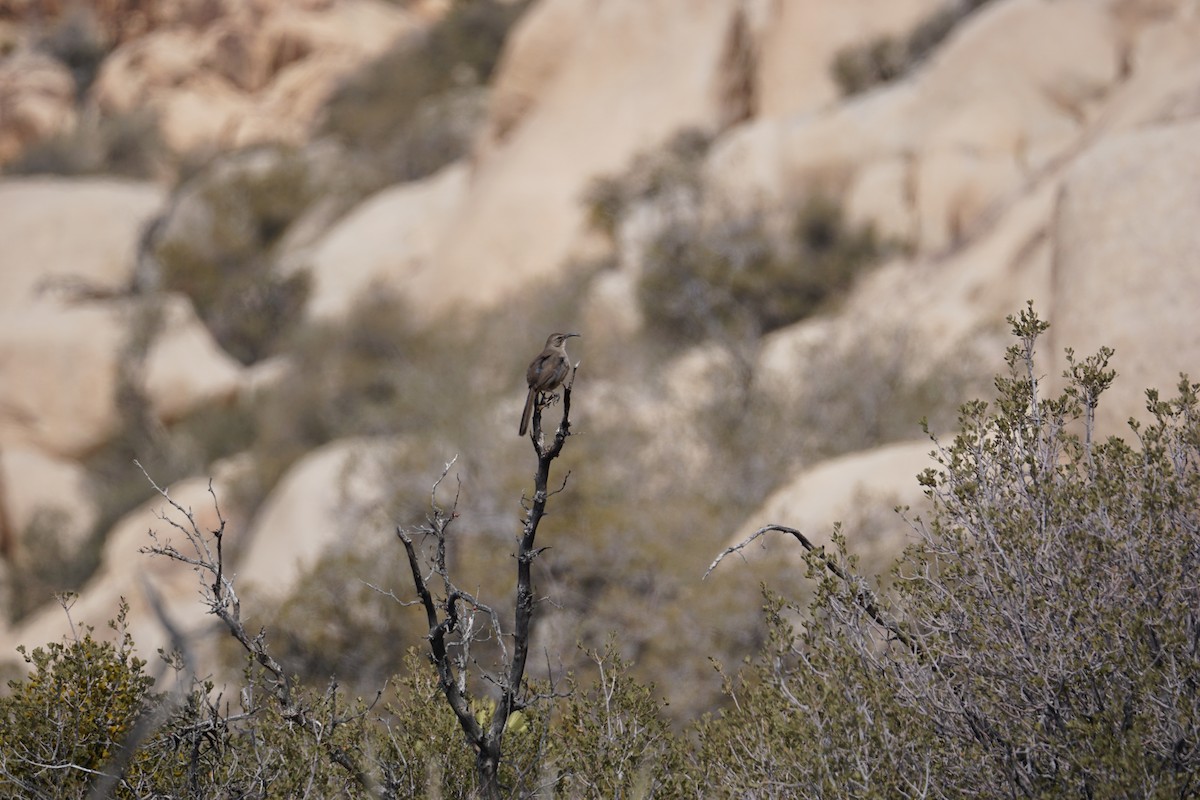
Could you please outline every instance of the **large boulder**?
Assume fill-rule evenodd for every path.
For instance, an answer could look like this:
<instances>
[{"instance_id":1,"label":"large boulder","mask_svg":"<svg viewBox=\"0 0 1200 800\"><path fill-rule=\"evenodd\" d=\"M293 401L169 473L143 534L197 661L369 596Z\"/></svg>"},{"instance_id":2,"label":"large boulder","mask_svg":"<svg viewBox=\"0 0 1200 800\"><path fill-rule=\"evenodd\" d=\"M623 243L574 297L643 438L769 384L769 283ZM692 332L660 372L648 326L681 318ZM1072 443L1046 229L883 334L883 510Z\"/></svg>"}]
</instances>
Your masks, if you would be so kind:
<instances>
[{"instance_id":1,"label":"large boulder","mask_svg":"<svg viewBox=\"0 0 1200 800\"><path fill-rule=\"evenodd\" d=\"M354 439L336 441L310 453L288 471L276 486L259 511L247 536L248 544L237 564L240 585L253 587L263 596L280 599L288 594L304 571L313 567L327 549L358 531L367 518L380 530L389 530L389 520L372 517L384 508L391 488L388 465L398 446L394 441Z\"/></svg>"},{"instance_id":2,"label":"large boulder","mask_svg":"<svg viewBox=\"0 0 1200 800\"><path fill-rule=\"evenodd\" d=\"M106 303L69 307L43 306L5 312L0 318L0 445L20 443L66 457L82 456L109 438L116 430L120 420L116 402L119 358L127 336L121 309Z\"/></svg>"},{"instance_id":3,"label":"large boulder","mask_svg":"<svg viewBox=\"0 0 1200 800\"><path fill-rule=\"evenodd\" d=\"M157 534L159 544L168 542L186 556L196 557L185 537L173 524L190 529L190 521L162 497L158 495L119 521L106 539L99 569L78 593L67 616L59 604L47 598L47 603L7 633L6 641L0 642L0 656L7 657L18 644L33 647L66 639L82 624L94 626L98 637L113 638L116 634L104 624L115 617L122 598L130 604L128 628L142 657L151 659L158 648L170 648L170 638L153 608L152 592L162 599L162 609L173 626L193 637L189 645L210 655L218 640L200 596L202 582L211 583L212 575L198 575L189 565L140 552L156 543L149 533ZM212 548L211 532L221 526L208 478L193 478L167 487L172 500L190 514ZM228 498L236 481L237 464L217 467L211 486L218 499ZM241 527L226 505L220 510L227 519L224 548L236 548ZM206 636L194 636L208 629Z\"/></svg>"},{"instance_id":4,"label":"large boulder","mask_svg":"<svg viewBox=\"0 0 1200 800\"><path fill-rule=\"evenodd\" d=\"M168 294L162 298L159 310L161 322L145 358L141 388L149 401L151 411L160 422L170 423L203 406L230 401L239 391L243 381L243 368L235 359L219 347L211 333L198 317L191 302L184 295Z\"/></svg>"},{"instance_id":5,"label":"large boulder","mask_svg":"<svg viewBox=\"0 0 1200 800\"><path fill-rule=\"evenodd\" d=\"M592 178L621 171L636 152L660 143L683 126L714 127L723 115L718 89L724 54L741 2L729 0L696 4L690 0L612 0L599 5L583 0L550 0L533 6L519 24L497 75L498 99L487 139L474 163L465 203L435 252L438 269L415 275L407 290L418 306L432 313L462 306L487 307L532 281L548 279L564 268L586 223L582 197Z\"/></svg>"},{"instance_id":6,"label":"large boulder","mask_svg":"<svg viewBox=\"0 0 1200 800\"><path fill-rule=\"evenodd\" d=\"M940 253L963 242L1000 207L1083 140L1105 94L1118 82L1122 65L1108 6L1084 0L1044 3L1037 0L1013 0L988 6L968 19L928 61L907 78L822 112L790 118L762 118L724 137L709 159L709 173L723 195L739 203L788 201L790 195L821 189L844 193L856 218L878 223L885 231L910 234L909 242L922 254Z\"/></svg>"},{"instance_id":7,"label":"large boulder","mask_svg":"<svg viewBox=\"0 0 1200 800\"><path fill-rule=\"evenodd\" d=\"M901 548L909 526L898 514L872 515L868 520L862 516L869 509L890 509L898 506L918 509L927 501L917 479L919 473L933 464L930 454L934 447L928 440L890 444L865 452L853 453L827 460L801 472L769 496L758 510L752 514L730 540L730 546L740 543L764 526L775 524L797 529L813 544L828 547L835 523L845 523L849 551L869 560L869 568L882 569ZM774 532L771 538L741 552L749 558L768 550L770 558L785 558L799 565L803 563L804 550L795 540Z\"/></svg>"},{"instance_id":8,"label":"large boulder","mask_svg":"<svg viewBox=\"0 0 1200 800\"><path fill-rule=\"evenodd\" d=\"M831 66L840 51L847 47L868 44L879 37L902 37L929 14L945 8L943 0L845 0L835 3L809 2L758 3L770 9L761 25L758 82L760 116L779 118L815 111L839 100L839 89L834 81Z\"/></svg>"},{"instance_id":9,"label":"large boulder","mask_svg":"<svg viewBox=\"0 0 1200 800\"><path fill-rule=\"evenodd\" d=\"M0 534L0 555L18 565L25 564L22 538L32 532L53 533L56 546L74 549L84 545L87 537L92 531L96 516L95 504L89 490L85 468L76 462L51 456L32 448L17 445L0 449Z\"/></svg>"},{"instance_id":10,"label":"large boulder","mask_svg":"<svg viewBox=\"0 0 1200 800\"><path fill-rule=\"evenodd\" d=\"M308 269L314 282L306 311L315 318L343 318L365 294L375 289L388 289L402 295L412 277L433 270L433 249L455 219L455 213L464 200L468 179L466 164L454 164L425 179L388 188L365 200L326 232L316 244L295 263Z\"/></svg>"},{"instance_id":11,"label":"large boulder","mask_svg":"<svg viewBox=\"0 0 1200 800\"><path fill-rule=\"evenodd\" d=\"M0 181L0 304L0 309L22 309L41 302L57 303L63 295L50 290L65 289L71 294L95 294L118 293L128 288L133 278L137 250L142 230L162 206L166 195L162 188L153 184L103 178L89 179L30 178Z\"/></svg>"},{"instance_id":12,"label":"large boulder","mask_svg":"<svg viewBox=\"0 0 1200 800\"><path fill-rule=\"evenodd\" d=\"M1097 419L1103 433L1120 433L1128 416L1144 416L1144 389L1155 386L1169 396L1183 371L1200 380L1200 327L1196 323L1196 309L1200 307L1200 271L1196 262L1200 247L1200 227L1197 223L1197 200L1200 196L1200 116L1190 121L1141 129L1101 141L1074 163L1065 181L1054 221L1053 307L1049 314L1053 348L1073 347L1081 357L1108 345L1116 350L1113 364L1121 377L1101 402Z\"/></svg>"}]
</instances>

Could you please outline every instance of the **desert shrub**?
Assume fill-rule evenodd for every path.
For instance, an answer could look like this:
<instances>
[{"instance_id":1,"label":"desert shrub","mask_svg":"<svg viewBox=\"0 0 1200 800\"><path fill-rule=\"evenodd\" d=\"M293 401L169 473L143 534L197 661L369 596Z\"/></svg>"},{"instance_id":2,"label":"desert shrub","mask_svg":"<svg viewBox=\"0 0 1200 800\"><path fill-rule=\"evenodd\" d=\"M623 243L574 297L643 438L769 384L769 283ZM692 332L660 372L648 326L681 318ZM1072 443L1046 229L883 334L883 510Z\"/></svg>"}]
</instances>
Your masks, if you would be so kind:
<instances>
[{"instance_id":1,"label":"desert shrub","mask_svg":"<svg viewBox=\"0 0 1200 800\"><path fill-rule=\"evenodd\" d=\"M47 602L57 593L79 589L92 573L99 560L99 545L95 535L86 537L82 542L74 541L64 533L72 522L66 509L49 506L37 509L19 535L20 563L11 570L5 611L9 621L15 622Z\"/></svg>"},{"instance_id":2,"label":"desert shrub","mask_svg":"<svg viewBox=\"0 0 1200 800\"><path fill-rule=\"evenodd\" d=\"M638 296L648 322L666 337L685 342L714 338L752 339L808 316L848 289L861 271L877 262L884 250L871 228L849 226L837 204L824 196L813 196L797 211L788 241L778 242L759 215L711 221L678 221L665 227L647 248Z\"/></svg>"},{"instance_id":3,"label":"desert shrub","mask_svg":"<svg viewBox=\"0 0 1200 800\"><path fill-rule=\"evenodd\" d=\"M965 18L991 0L951 0L945 6L926 17L906 35L901 37L885 36L843 48L835 56L830 68L832 77L844 96L850 96L902 77L927 58Z\"/></svg>"},{"instance_id":4,"label":"desert shrub","mask_svg":"<svg viewBox=\"0 0 1200 800\"><path fill-rule=\"evenodd\" d=\"M96 771L105 766L117 753L137 720L155 701L150 692L153 681L144 671L145 662L133 655L133 641L122 629L116 643L98 641L86 627L81 638L72 641L51 643L30 652L17 648L31 671L23 678L9 682L9 696L0 697L0 783L13 797L84 797ZM118 629L123 625L125 611L123 607L112 625Z\"/></svg>"},{"instance_id":5,"label":"desert shrub","mask_svg":"<svg viewBox=\"0 0 1200 800\"><path fill-rule=\"evenodd\" d=\"M1096 404L1113 379L1108 350L1078 362L1068 350L1067 389L1054 396L1043 392L1033 347L1046 326L1030 308L1010 320L1019 343L1008 351L1009 373L997 378L998 400L964 404L953 443L935 442L937 465L919 476L933 506L927 517L912 520L916 540L897 562L889 589L852 576L855 564L839 534L831 551L807 554L816 596L807 604L771 599L772 644L753 669L728 687L734 704L699 727L696 774L718 783L728 797L763 791L798 796L1102 796L1181 797L1195 794L1200 726L1200 688L1189 676L1197 674L1200 532L1200 386L1183 379L1173 400L1148 392L1149 424L1132 423L1134 445L1116 437L1096 441L1092 424ZM851 571L849 580L836 576L827 564Z\"/></svg>"},{"instance_id":6,"label":"desert shrub","mask_svg":"<svg viewBox=\"0 0 1200 800\"><path fill-rule=\"evenodd\" d=\"M148 248L160 267L162 287L189 295L199 314L223 348L244 363L252 363L270 355L298 319L309 294L310 280L306 271L283 273L276 267L274 250L291 224L309 207L320 191L303 153L286 147L264 146L222 157L182 187L168 216L159 223Z\"/></svg>"},{"instance_id":7,"label":"desert shrub","mask_svg":"<svg viewBox=\"0 0 1200 800\"><path fill-rule=\"evenodd\" d=\"M632 677L629 665L618 655L616 642L610 638L603 651L587 653L588 659L596 669L596 682L587 690L581 689L574 675L569 676L565 698L555 722L548 769L555 776L554 796L567 798L662 797L679 796L677 782L683 761L682 742L675 737L661 712L664 706L653 685L640 684Z\"/></svg>"},{"instance_id":8,"label":"desert shrub","mask_svg":"<svg viewBox=\"0 0 1200 800\"><path fill-rule=\"evenodd\" d=\"M676 213L694 209L704 197L705 187L701 170L713 138L708 133L698 128L685 128L671 137L661 146L637 154L627 169L618 175L595 178L586 189L583 198L591 226L615 239L619 224L640 205L664 205Z\"/></svg>"},{"instance_id":9,"label":"desert shrub","mask_svg":"<svg viewBox=\"0 0 1200 800\"><path fill-rule=\"evenodd\" d=\"M29 144L17 158L4 166L4 173L18 175L47 174L72 176L109 174L138 179L155 178L166 161L167 149L160 132L156 116L145 109L114 114L83 113L73 128Z\"/></svg>"},{"instance_id":10,"label":"desert shrub","mask_svg":"<svg viewBox=\"0 0 1200 800\"><path fill-rule=\"evenodd\" d=\"M880 240L871 227L848 224L839 203L830 195L812 191L792 212L790 224L781 225L761 211L724 209L704 179L703 166L712 138L700 129L683 129L659 147L638 154L623 173L594 180L583 197L591 226L618 241L623 224L635 227L641 240L619 241L621 245L635 244L641 268L637 296L647 323L665 341L688 344L712 338L728 346L756 342L760 335L804 318L847 289L862 270L878 261L893 245Z\"/></svg>"},{"instance_id":11,"label":"desert shrub","mask_svg":"<svg viewBox=\"0 0 1200 800\"><path fill-rule=\"evenodd\" d=\"M346 80L332 96L325 110L323 131L381 166L389 181L411 180L422 177L465 154L485 113L485 98L478 88L488 83L508 32L528 3L491 0L461 0L453 4L445 16L423 35L402 40L388 52Z\"/></svg>"},{"instance_id":12,"label":"desert shrub","mask_svg":"<svg viewBox=\"0 0 1200 800\"><path fill-rule=\"evenodd\" d=\"M78 97L82 98L94 80L101 64L111 50L113 45L93 10L83 5L74 5L53 22L37 42L37 46L67 66L71 72L75 82Z\"/></svg>"},{"instance_id":13,"label":"desert shrub","mask_svg":"<svg viewBox=\"0 0 1200 800\"><path fill-rule=\"evenodd\" d=\"M395 679L397 699L388 704L380 732L385 743L380 753L381 784L390 797L436 797L466 798L474 796L476 776L474 755L465 744L459 723L441 695L437 673L428 658L411 649L403 660ZM539 768L549 734L545 707L534 706L513 714L508 721L505 739L505 760L501 767L501 781L513 797L531 797L540 777ZM478 698L471 702L475 716L482 723L490 720L495 708L494 701Z\"/></svg>"}]
</instances>

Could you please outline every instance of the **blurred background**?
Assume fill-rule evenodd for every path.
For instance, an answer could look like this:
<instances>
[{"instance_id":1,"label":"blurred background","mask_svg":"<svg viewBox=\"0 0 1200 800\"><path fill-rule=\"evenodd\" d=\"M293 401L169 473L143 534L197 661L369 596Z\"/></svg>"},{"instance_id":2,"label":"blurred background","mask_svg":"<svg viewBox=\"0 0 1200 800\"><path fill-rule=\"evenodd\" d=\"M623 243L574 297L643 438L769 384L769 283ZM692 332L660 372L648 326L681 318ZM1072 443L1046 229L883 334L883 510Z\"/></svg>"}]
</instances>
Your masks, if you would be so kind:
<instances>
[{"instance_id":1,"label":"blurred background","mask_svg":"<svg viewBox=\"0 0 1200 800\"><path fill-rule=\"evenodd\" d=\"M460 585L511 609L512 555L536 460L516 431L525 393L524 368L553 330L574 330L573 432L556 472L570 475L542 527L534 579L544 599L535 640L534 675L575 668L611 634L640 677L657 683L680 722L718 703L720 679L709 660L735 665L763 644L760 581L786 592L803 592L803 562L782 538L700 579L720 550L768 521L799 527L820 543L839 521L867 573L883 572L906 538L898 506L921 507L916 474L932 463L923 429L951 434L960 402L990 395L1008 340L1005 319L1030 299L1052 324L1045 380L1056 382L1066 346L1084 354L1112 345L1120 378L1099 409L1101 430L1117 434L1143 409L1143 389L1200 373L1200 3L1190 0L96 0L0 0L0 661L17 674L17 647L59 640L82 622L103 628L126 596L133 636L144 658L167 641L145 598L149 580L216 673L238 667L204 617L194 574L139 554L165 505L138 466L208 527L217 524L209 483L227 522L227 554L252 625L266 625L276 658L303 677L375 692L426 633L421 612L397 604L412 588L395 528L422 524L443 466L458 457L437 501L458 503L450 556ZM53 596L75 591L68 616Z\"/></svg>"}]
</instances>

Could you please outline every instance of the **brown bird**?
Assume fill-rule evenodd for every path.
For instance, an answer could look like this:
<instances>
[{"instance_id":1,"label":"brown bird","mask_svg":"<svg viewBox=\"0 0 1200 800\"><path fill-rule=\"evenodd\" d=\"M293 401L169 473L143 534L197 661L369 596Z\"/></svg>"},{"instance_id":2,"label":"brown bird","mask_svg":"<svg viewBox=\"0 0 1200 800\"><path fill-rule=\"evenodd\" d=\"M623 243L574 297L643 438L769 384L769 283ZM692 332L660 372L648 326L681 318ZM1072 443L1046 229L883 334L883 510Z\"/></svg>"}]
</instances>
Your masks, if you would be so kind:
<instances>
[{"instance_id":1,"label":"brown bird","mask_svg":"<svg viewBox=\"0 0 1200 800\"><path fill-rule=\"evenodd\" d=\"M526 376L529 389L520 424L519 435L524 436L527 432L532 412L539 393L551 392L560 387L570 371L569 357L565 349L565 343L568 338L581 336L577 333L554 333L548 337L544 349L529 365Z\"/></svg>"}]
</instances>

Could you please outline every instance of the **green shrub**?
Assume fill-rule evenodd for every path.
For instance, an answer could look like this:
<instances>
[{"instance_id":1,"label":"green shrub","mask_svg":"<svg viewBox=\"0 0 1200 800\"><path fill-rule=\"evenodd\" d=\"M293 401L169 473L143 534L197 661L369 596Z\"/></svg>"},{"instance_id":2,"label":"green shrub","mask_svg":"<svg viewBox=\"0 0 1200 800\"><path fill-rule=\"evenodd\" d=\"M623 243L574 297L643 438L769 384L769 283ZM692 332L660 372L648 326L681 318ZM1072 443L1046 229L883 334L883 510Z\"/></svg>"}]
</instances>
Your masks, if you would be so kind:
<instances>
[{"instance_id":1,"label":"green shrub","mask_svg":"<svg viewBox=\"0 0 1200 800\"><path fill-rule=\"evenodd\" d=\"M245 364L270 356L301 314L311 288L308 272L282 273L276 266L274 249L290 226L321 193L304 153L286 147L264 146L221 157L182 187L168 217L160 223L150 241L150 250L160 267L163 288L186 293L221 346Z\"/></svg>"},{"instance_id":2,"label":"green shrub","mask_svg":"<svg viewBox=\"0 0 1200 800\"><path fill-rule=\"evenodd\" d=\"M596 682L588 691L581 690L574 676L569 676L565 702L556 720L549 757L551 771L556 775L553 796L567 798L673 797L684 759L680 745L661 713L664 704L656 695L654 685L641 685L632 677L629 664L620 658L615 641L611 636L603 651L586 654L598 672Z\"/></svg>"},{"instance_id":3,"label":"green shrub","mask_svg":"<svg viewBox=\"0 0 1200 800\"><path fill-rule=\"evenodd\" d=\"M82 798L97 772L114 758L139 717L153 705L152 680L144 671L145 662L132 655L133 641L122 629L125 611L123 607L113 625L121 634L116 644L94 640L91 629L84 629L82 637L66 643L52 643L29 652L18 648L31 670L25 678L9 682L9 695L0 699L0 786L6 786L5 796L26 797Z\"/></svg>"},{"instance_id":4,"label":"green shrub","mask_svg":"<svg viewBox=\"0 0 1200 800\"><path fill-rule=\"evenodd\" d=\"M885 250L870 227L854 228L845 223L840 207L828 198L811 197L797 212L789 241L778 243L758 215L712 222L680 221L666 227L647 249L638 296L649 324L670 339L687 342L709 338L750 339L805 318L848 289L861 271L877 262Z\"/></svg>"},{"instance_id":5,"label":"green shrub","mask_svg":"<svg viewBox=\"0 0 1200 800\"><path fill-rule=\"evenodd\" d=\"M402 39L388 52L346 80L332 96L325 109L323 131L382 168L381 179L391 182L421 178L467 153L485 113L485 96L477 90L490 80L508 32L528 3L494 0L459 0L431 30L419 37Z\"/></svg>"},{"instance_id":6,"label":"green shrub","mask_svg":"<svg viewBox=\"0 0 1200 800\"><path fill-rule=\"evenodd\" d=\"M73 128L30 144L12 161L5 165L4 173L16 175L48 174L70 176L110 174L136 179L149 179L157 177L167 161L167 149L161 135L156 116L151 111L135 110L108 116L85 112Z\"/></svg>"},{"instance_id":7,"label":"green shrub","mask_svg":"<svg viewBox=\"0 0 1200 800\"><path fill-rule=\"evenodd\" d=\"M904 37L885 36L843 48L836 54L830 68L831 74L843 96L854 95L904 76L928 57L964 19L991 0L951 0L942 8L930 14Z\"/></svg>"},{"instance_id":8,"label":"green shrub","mask_svg":"<svg viewBox=\"0 0 1200 800\"><path fill-rule=\"evenodd\" d=\"M720 783L726 796L743 796L767 787L790 796L881 796L1178 797L1194 795L1200 759L1200 686L1190 677L1200 673L1200 620L1193 611L1200 606L1200 425L1200 385L1181 380L1178 397L1166 402L1149 392L1150 424L1133 424L1136 448L1118 438L1093 440L1093 410L1115 375L1107 366L1110 350L1079 362L1069 354L1068 387L1058 396L1043 392L1034 344L1047 326L1029 309L1011 320L1019 343L1008 351L1009 375L998 377L995 406L978 401L964 405L953 444L935 443L938 466L919 476L933 504L929 517L912 521L916 541L896 564L890 587L835 576L827 564L853 572L844 537L836 535L832 551L807 554L816 595L807 605L771 600L772 646L740 682L729 682L732 706L701 724L696 770Z\"/></svg>"}]
</instances>

